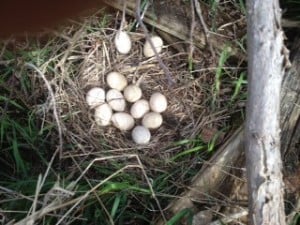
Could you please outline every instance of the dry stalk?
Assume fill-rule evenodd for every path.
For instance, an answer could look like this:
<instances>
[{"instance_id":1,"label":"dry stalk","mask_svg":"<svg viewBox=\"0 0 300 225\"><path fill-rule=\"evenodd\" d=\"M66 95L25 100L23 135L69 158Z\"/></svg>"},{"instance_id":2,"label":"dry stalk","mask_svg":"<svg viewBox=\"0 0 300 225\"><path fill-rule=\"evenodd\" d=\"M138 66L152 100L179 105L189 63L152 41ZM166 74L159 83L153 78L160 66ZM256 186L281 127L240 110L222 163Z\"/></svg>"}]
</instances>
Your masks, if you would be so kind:
<instances>
[{"instance_id":1,"label":"dry stalk","mask_svg":"<svg viewBox=\"0 0 300 225\"><path fill-rule=\"evenodd\" d=\"M25 63L25 66L29 67L31 69L35 70L43 80L48 90L50 96L53 109L53 113L55 121L57 126L59 138L59 145L58 150L60 154L61 157L62 155L63 146L62 129L61 124L58 113L55 97L54 93L50 84L41 70L34 65L30 63ZM55 151L54 156L55 158L56 153Z\"/></svg>"},{"instance_id":2,"label":"dry stalk","mask_svg":"<svg viewBox=\"0 0 300 225\"><path fill-rule=\"evenodd\" d=\"M216 58L215 53L213 49L212 44L210 40L209 30L207 26L203 17L201 8L200 4L198 0L194 0L194 3L197 14L200 20L200 22L203 28L205 35L206 42L209 46L209 49L213 58L215 59Z\"/></svg>"},{"instance_id":3,"label":"dry stalk","mask_svg":"<svg viewBox=\"0 0 300 225\"><path fill-rule=\"evenodd\" d=\"M114 225L115 224L112 217L111 216L108 210L105 206L103 202L100 198L96 191L93 192L93 193L95 197L98 201L100 205L104 211L111 225ZM77 161L76 161L72 155L70 156L72 160L76 166L78 170L82 175L83 173L83 172L80 166ZM84 175L84 178L86 182L87 182L91 189L92 187L92 185L88 178Z\"/></svg>"},{"instance_id":4,"label":"dry stalk","mask_svg":"<svg viewBox=\"0 0 300 225\"><path fill-rule=\"evenodd\" d=\"M174 85L175 81L173 79L170 71L166 65L164 64L155 47L151 39L147 28L143 22L141 16L141 11L140 6L141 2L142 1L138 0L136 2L136 18L139 24L142 28L144 32L146 39L150 44L151 47L155 54L156 59L157 59L160 66L163 70L167 78L169 86L170 86Z\"/></svg>"},{"instance_id":5,"label":"dry stalk","mask_svg":"<svg viewBox=\"0 0 300 225\"><path fill-rule=\"evenodd\" d=\"M77 198L78 200L65 214L56 224L60 224L67 215L80 203L84 200L92 193L105 183L110 180L117 175L123 172L127 169L132 168L136 168L141 169L143 175L147 183L153 198L156 202L159 209L161 213L161 215L165 222L166 222L166 218L161 207L159 202L153 189L149 178L148 177L143 165L138 155L134 154L128 154L130 155L113 156L97 158L93 160L92 161L81 174L74 183L76 184L82 179L87 172L93 165L95 163L101 161L111 160L115 159L134 158L137 160L137 165L129 165L125 166L109 176L105 179L95 186L85 194L82 196Z\"/></svg>"},{"instance_id":6,"label":"dry stalk","mask_svg":"<svg viewBox=\"0 0 300 225\"><path fill-rule=\"evenodd\" d=\"M195 10L193 0L190 0L191 10L191 21L190 36L189 55L188 57L189 61L193 59L194 47L193 38L195 26L196 25L195 20Z\"/></svg>"}]
</instances>

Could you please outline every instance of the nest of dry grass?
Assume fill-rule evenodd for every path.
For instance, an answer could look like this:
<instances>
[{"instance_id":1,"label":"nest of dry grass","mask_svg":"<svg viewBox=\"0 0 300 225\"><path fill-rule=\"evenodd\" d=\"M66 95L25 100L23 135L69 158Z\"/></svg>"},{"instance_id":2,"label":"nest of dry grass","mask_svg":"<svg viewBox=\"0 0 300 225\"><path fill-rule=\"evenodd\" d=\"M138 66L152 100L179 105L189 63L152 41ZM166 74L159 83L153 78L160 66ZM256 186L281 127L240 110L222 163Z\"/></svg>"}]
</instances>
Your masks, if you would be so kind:
<instances>
[{"instance_id":1,"label":"nest of dry grass","mask_svg":"<svg viewBox=\"0 0 300 225\"><path fill-rule=\"evenodd\" d=\"M224 127L233 111L225 107L211 107L212 95L216 65L214 67L209 57L202 58L199 56L208 54L197 50L194 60L200 70L191 72L187 70L187 53L174 53L172 46L166 44L160 56L169 69L175 82L172 86L167 81L166 76L155 58L146 59L142 54L142 48L145 38L143 32L130 33L133 43L133 47L129 55L121 55L116 51L113 41L117 30L109 28L99 28L99 22L102 18L95 16L80 23L71 25L60 32L49 42L44 46L45 51L49 51L44 63L37 65L53 88L63 139L64 146L62 152L63 157L91 155L135 153L139 152L146 156L163 158L167 159L179 152L178 148L174 148L174 143L181 140L198 138L205 127L208 141L220 127ZM149 99L151 93L157 91L161 92L167 97L169 105L167 111L163 113L164 122L160 128L151 132L152 136L150 144L143 146L138 146L130 139L130 132L122 132L111 126L105 128L97 126L93 117L93 111L89 109L85 101L85 93L92 87L100 86L108 89L105 77L110 71L117 71L126 76L127 80L134 83L140 80L144 98ZM45 104L37 105L37 112L44 112L52 108L51 96L47 94L41 98L49 97ZM56 123L53 116L48 114L41 117L45 118L44 124ZM38 94L50 92L45 85L41 85ZM38 81L36 71L29 72L35 82L44 82ZM223 95L233 90L225 86ZM237 111L241 110L240 106Z\"/></svg>"},{"instance_id":2,"label":"nest of dry grass","mask_svg":"<svg viewBox=\"0 0 300 225\"><path fill-rule=\"evenodd\" d=\"M244 99L238 96L233 103L229 103L234 92L235 84L231 81L238 80L241 72L246 68L231 66L241 64L235 57L232 61L221 65L225 75L221 78L220 90L216 93L216 71L220 68L217 60L212 59L208 50L195 48L192 61L193 69L189 71L189 62L188 44L184 44L185 52L178 52L174 46L181 43L166 43L160 57L171 73L174 84L170 85L156 58L145 58L142 53L142 49L145 39L144 33L139 30L130 33L133 43L133 47L129 55L121 55L117 53L113 41L119 25L119 18L110 18L108 23L100 13L79 22L75 22L59 31L54 32L49 36L22 42L9 42L6 48L12 48L16 53L15 75L26 74L31 87L24 95L24 104L33 110L38 120L41 136L46 133L48 147L46 155L48 160L54 157L54 153L58 149L61 153L58 166L49 163L51 167L56 167L68 174L68 179L78 181L84 177L96 187L101 179L108 180L112 178L115 171L121 171L125 170L136 179L134 183L149 187L149 179L156 178L158 174L169 177L162 182L165 187L157 190L161 196L160 201L163 207L169 202L163 200L177 196L184 188L194 174L201 166L202 156L210 155L207 150L213 139L213 148L222 143L226 138L225 133L231 129L235 121L231 115L240 115L244 108ZM93 87L104 87L107 91L106 76L110 71L117 71L126 76L129 83L140 81L143 92L143 98L148 99L153 92L158 91L164 94L168 100L168 109L163 113L164 123L159 129L151 131L152 136L150 144L142 146L136 144L132 141L130 132L123 132L111 126L105 128L97 126L93 117L93 110L88 107L85 100L85 96L88 90ZM100 172L90 166L94 159L106 159L110 160L99 160L111 173ZM149 200L137 195L133 197L132 207L136 207L135 202L148 204ZM142 162L137 162L132 155L137 155ZM21 84L13 85L12 90L17 90ZM188 151L183 157L179 156L183 151ZM147 174L143 170L141 175L140 168L146 168ZM20 52L26 52L25 58ZM133 164L136 168L128 168ZM28 63L35 66L28 67ZM157 212L162 209L156 207ZM158 206L157 202L152 205ZM221 51L215 54L220 55ZM197 150L192 150L196 146Z\"/></svg>"}]
</instances>

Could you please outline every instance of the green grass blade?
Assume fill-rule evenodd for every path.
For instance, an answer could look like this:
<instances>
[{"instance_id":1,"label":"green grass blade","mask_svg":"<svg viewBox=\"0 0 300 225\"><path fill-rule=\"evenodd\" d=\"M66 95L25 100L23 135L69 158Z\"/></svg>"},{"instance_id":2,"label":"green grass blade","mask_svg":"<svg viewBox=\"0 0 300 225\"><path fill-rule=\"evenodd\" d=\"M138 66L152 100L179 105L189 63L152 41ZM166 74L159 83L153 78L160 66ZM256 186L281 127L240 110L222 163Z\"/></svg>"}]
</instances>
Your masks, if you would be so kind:
<instances>
[{"instance_id":1,"label":"green grass blade","mask_svg":"<svg viewBox=\"0 0 300 225\"><path fill-rule=\"evenodd\" d=\"M208 145L208 147L207 151L210 152L211 152L215 149L216 143L219 137L224 131L224 129L220 130L213 136L213 138L209 141Z\"/></svg>"},{"instance_id":2,"label":"green grass blade","mask_svg":"<svg viewBox=\"0 0 300 225\"><path fill-rule=\"evenodd\" d=\"M191 154L199 151L205 149L205 146L197 146L195 147L194 147L190 149L184 151L177 154L170 159L170 161L174 161L181 157L183 157L183 156Z\"/></svg>"},{"instance_id":3,"label":"green grass blade","mask_svg":"<svg viewBox=\"0 0 300 225\"><path fill-rule=\"evenodd\" d=\"M219 59L218 65L215 76L215 81L213 95L213 105L215 105L216 100L218 95L219 95L221 84L221 80L223 73L223 68L226 62L230 56L230 52L229 49L230 49L227 45L223 50Z\"/></svg>"},{"instance_id":4,"label":"green grass blade","mask_svg":"<svg viewBox=\"0 0 300 225\"><path fill-rule=\"evenodd\" d=\"M246 15L246 8L244 0L239 0L239 4L242 14Z\"/></svg>"},{"instance_id":5,"label":"green grass blade","mask_svg":"<svg viewBox=\"0 0 300 225\"><path fill-rule=\"evenodd\" d=\"M210 152L211 152L215 149L215 145L218 137L219 135L217 134L219 133L215 134L210 142L209 142L207 151Z\"/></svg>"},{"instance_id":6,"label":"green grass blade","mask_svg":"<svg viewBox=\"0 0 300 225\"><path fill-rule=\"evenodd\" d=\"M213 0L209 0L209 2L210 8L209 13L212 19L211 18L212 27L211 25L211 30L215 32L217 28L216 24L217 22L218 14L218 10L217 10L219 5L219 1Z\"/></svg>"},{"instance_id":7,"label":"green grass blade","mask_svg":"<svg viewBox=\"0 0 300 225\"><path fill-rule=\"evenodd\" d=\"M116 195L111 211L111 217L114 218L115 218L116 215L120 204L121 198L121 196L120 195Z\"/></svg>"},{"instance_id":8,"label":"green grass blade","mask_svg":"<svg viewBox=\"0 0 300 225\"><path fill-rule=\"evenodd\" d=\"M247 84L247 80L245 78L245 74L247 73L243 72L240 75L239 79L235 82L235 89L230 101L231 101L232 104L235 99L236 99L240 92L242 87L242 85Z\"/></svg>"},{"instance_id":9,"label":"green grass blade","mask_svg":"<svg viewBox=\"0 0 300 225\"><path fill-rule=\"evenodd\" d=\"M17 171L23 173L23 175L27 176L27 171L24 160L22 158L19 149L19 145L17 140L15 128L13 126L13 135L12 146L13 154L16 164Z\"/></svg>"},{"instance_id":10,"label":"green grass blade","mask_svg":"<svg viewBox=\"0 0 300 225\"><path fill-rule=\"evenodd\" d=\"M0 101L8 102L9 103L17 108L21 110L24 110L24 108L16 102L15 101L8 98L4 96L0 96Z\"/></svg>"},{"instance_id":11,"label":"green grass blade","mask_svg":"<svg viewBox=\"0 0 300 225\"><path fill-rule=\"evenodd\" d=\"M0 146L2 146L4 142L4 138L6 131L6 130L8 123L6 119L6 115L2 115L2 117L0 123L1 124L0 131Z\"/></svg>"},{"instance_id":12,"label":"green grass blade","mask_svg":"<svg viewBox=\"0 0 300 225\"><path fill-rule=\"evenodd\" d=\"M291 223L289 224L292 225L296 225L300 224L300 212L296 214L293 219Z\"/></svg>"},{"instance_id":13,"label":"green grass blade","mask_svg":"<svg viewBox=\"0 0 300 225\"><path fill-rule=\"evenodd\" d=\"M192 210L190 209L184 209L182 210L171 218L166 224L167 225L175 225L180 224L180 222L183 218L187 218L187 224L190 225L192 224L193 214Z\"/></svg>"},{"instance_id":14,"label":"green grass blade","mask_svg":"<svg viewBox=\"0 0 300 225\"><path fill-rule=\"evenodd\" d=\"M184 139L182 140L181 140L174 142L174 146L180 146L193 143L193 142L197 140L195 139Z\"/></svg>"},{"instance_id":15,"label":"green grass blade","mask_svg":"<svg viewBox=\"0 0 300 225\"><path fill-rule=\"evenodd\" d=\"M132 185L127 182L110 182L112 183L108 183L100 190L100 194L102 195L105 194L110 193L127 190L130 190L138 192L147 194L151 194L151 191L147 189L142 188Z\"/></svg>"}]
</instances>

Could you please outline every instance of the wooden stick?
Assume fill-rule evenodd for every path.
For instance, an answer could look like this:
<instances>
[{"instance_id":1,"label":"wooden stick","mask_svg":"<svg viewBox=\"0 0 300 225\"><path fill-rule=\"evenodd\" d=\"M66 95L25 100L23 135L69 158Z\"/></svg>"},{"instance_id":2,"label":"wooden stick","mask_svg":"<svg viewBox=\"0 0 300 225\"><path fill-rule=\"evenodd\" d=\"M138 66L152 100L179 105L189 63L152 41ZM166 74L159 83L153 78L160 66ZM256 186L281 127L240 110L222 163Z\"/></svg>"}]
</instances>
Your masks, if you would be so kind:
<instances>
[{"instance_id":1,"label":"wooden stick","mask_svg":"<svg viewBox=\"0 0 300 225\"><path fill-rule=\"evenodd\" d=\"M281 13L278 0L249 0L247 3L247 13L248 67L248 97L247 114L245 130L245 144L248 184L249 196L249 214L250 224L257 225L262 224L285 225L285 218L283 196L282 163L280 149L280 94L281 84L284 72L284 56L282 52L284 48L283 37L283 32L281 28Z\"/></svg>"}]
</instances>

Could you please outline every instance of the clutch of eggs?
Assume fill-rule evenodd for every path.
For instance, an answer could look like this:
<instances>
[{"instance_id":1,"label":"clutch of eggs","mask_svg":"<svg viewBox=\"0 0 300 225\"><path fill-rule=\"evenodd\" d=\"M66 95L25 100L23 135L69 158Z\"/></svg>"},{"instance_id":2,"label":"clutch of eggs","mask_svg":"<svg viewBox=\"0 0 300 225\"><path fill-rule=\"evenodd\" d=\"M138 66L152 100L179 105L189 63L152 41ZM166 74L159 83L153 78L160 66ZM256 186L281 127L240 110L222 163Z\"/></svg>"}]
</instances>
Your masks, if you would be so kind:
<instances>
[{"instance_id":1,"label":"clutch of eggs","mask_svg":"<svg viewBox=\"0 0 300 225\"><path fill-rule=\"evenodd\" d=\"M86 95L86 102L90 108L94 109L94 117L96 124L102 127L112 125L122 131L127 131L131 130L131 137L136 144L144 145L149 143L151 138L150 130L159 128L163 122L163 118L161 114L163 112L167 109L167 99L163 94L156 92L151 95L149 101L142 98L143 94L141 88L135 84L129 84L125 76L118 72L112 71L106 75L106 83L110 89L106 93L103 88L98 87L94 87L89 90ZM132 47L132 43L130 37L126 31L119 30L116 34L114 41L115 47L120 54L128 54ZM158 36L153 36L148 40L146 41L143 47L143 53L146 58L155 56L155 50L157 54L162 51L163 43L162 39ZM135 126L136 122L135 120L139 120L142 124ZM127 108L129 112L125 112Z\"/></svg>"},{"instance_id":2,"label":"clutch of eggs","mask_svg":"<svg viewBox=\"0 0 300 225\"><path fill-rule=\"evenodd\" d=\"M128 84L126 77L117 72L111 72L107 74L106 81L110 88L107 92L102 88L98 87L94 87L89 90L86 95L86 101L89 106L94 109L94 117L96 124L102 127L112 125L122 131L127 131L132 130L131 135L133 141L137 144L144 145L149 143L151 138L150 130L159 128L163 122L163 118L161 114L163 112L167 109L167 99L162 93L156 92L151 95L149 101L142 99L142 90L138 85L132 84ZM136 125L136 119L140 119L142 125ZM127 105L130 104L129 111L127 114L126 110Z\"/></svg>"}]
</instances>

